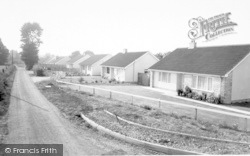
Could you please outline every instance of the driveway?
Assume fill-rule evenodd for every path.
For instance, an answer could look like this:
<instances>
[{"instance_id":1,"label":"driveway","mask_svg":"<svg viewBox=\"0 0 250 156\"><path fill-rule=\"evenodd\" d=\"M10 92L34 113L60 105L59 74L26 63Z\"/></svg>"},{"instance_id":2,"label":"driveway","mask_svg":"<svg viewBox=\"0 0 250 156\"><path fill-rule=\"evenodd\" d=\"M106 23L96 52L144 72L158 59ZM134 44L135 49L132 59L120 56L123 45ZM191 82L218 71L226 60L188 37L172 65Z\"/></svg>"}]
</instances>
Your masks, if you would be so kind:
<instances>
[{"instance_id":1,"label":"driveway","mask_svg":"<svg viewBox=\"0 0 250 156\"><path fill-rule=\"evenodd\" d=\"M63 148L64 155L99 155L107 153L111 151L118 150L125 151L125 153L132 154L138 153L139 154L151 154L128 144L123 143L104 137L97 132L91 131L82 131L81 129L77 129L74 125L64 118L56 107L45 98L38 90L25 70L21 68L18 68L12 90L12 95L9 110L9 117L8 122L9 134L6 139L7 144L63 144Z\"/></svg>"}]
</instances>

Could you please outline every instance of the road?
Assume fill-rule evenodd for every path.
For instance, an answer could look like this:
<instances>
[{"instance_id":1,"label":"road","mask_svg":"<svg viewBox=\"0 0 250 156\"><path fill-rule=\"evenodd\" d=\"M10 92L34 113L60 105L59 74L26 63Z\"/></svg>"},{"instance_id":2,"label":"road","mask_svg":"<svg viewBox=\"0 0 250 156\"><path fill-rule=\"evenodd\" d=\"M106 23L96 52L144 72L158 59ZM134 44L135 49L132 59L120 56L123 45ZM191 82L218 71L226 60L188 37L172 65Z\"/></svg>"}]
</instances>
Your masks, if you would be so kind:
<instances>
[{"instance_id":1,"label":"road","mask_svg":"<svg viewBox=\"0 0 250 156\"><path fill-rule=\"evenodd\" d=\"M8 122L9 134L6 139L6 143L11 144L63 144L64 150L64 155L88 155L93 154L97 155L110 152L109 151L122 149L123 151L130 150L128 145L119 145L119 143L113 143L116 145L112 146L110 142L109 145L105 145L105 141L106 140L102 141L101 137L92 135L88 132L84 133L81 133L75 129L75 127L67 120L62 116L58 109L43 96L36 87L27 73L23 68L18 68L14 82L12 90L12 95L9 110L9 118ZM150 154L148 153L142 153L138 152L141 154Z\"/></svg>"}]
</instances>

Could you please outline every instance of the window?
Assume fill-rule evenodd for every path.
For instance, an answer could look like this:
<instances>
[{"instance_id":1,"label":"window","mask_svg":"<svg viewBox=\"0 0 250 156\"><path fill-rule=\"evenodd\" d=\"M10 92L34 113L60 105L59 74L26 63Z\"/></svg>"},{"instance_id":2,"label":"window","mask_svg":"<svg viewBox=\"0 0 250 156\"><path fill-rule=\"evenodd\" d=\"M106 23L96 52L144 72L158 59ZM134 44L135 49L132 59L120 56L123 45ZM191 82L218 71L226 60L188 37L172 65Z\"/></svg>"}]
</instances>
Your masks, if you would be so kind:
<instances>
[{"instance_id":1,"label":"window","mask_svg":"<svg viewBox=\"0 0 250 156\"><path fill-rule=\"evenodd\" d=\"M213 89L213 79L212 77L196 76L192 76L192 82L191 87L195 89L198 89L208 91L212 91Z\"/></svg>"},{"instance_id":2,"label":"window","mask_svg":"<svg viewBox=\"0 0 250 156\"><path fill-rule=\"evenodd\" d=\"M159 79L158 80L162 82L169 83L171 83L171 73L161 72L159 72Z\"/></svg>"},{"instance_id":3,"label":"window","mask_svg":"<svg viewBox=\"0 0 250 156\"><path fill-rule=\"evenodd\" d=\"M197 76L192 76L192 88L197 88Z\"/></svg>"},{"instance_id":4,"label":"window","mask_svg":"<svg viewBox=\"0 0 250 156\"><path fill-rule=\"evenodd\" d=\"M167 73L167 83L171 83L171 73Z\"/></svg>"},{"instance_id":5,"label":"window","mask_svg":"<svg viewBox=\"0 0 250 156\"><path fill-rule=\"evenodd\" d=\"M162 80L163 82L167 82L167 73L162 73Z\"/></svg>"},{"instance_id":6,"label":"window","mask_svg":"<svg viewBox=\"0 0 250 156\"><path fill-rule=\"evenodd\" d=\"M159 74L158 81L162 81L161 77L162 75L162 73L160 71Z\"/></svg>"},{"instance_id":7,"label":"window","mask_svg":"<svg viewBox=\"0 0 250 156\"><path fill-rule=\"evenodd\" d=\"M198 89L205 90L206 90L206 78L201 76L198 76Z\"/></svg>"},{"instance_id":8,"label":"window","mask_svg":"<svg viewBox=\"0 0 250 156\"><path fill-rule=\"evenodd\" d=\"M107 68L107 72L109 75L110 71L110 68L108 66Z\"/></svg>"},{"instance_id":9,"label":"window","mask_svg":"<svg viewBox=\"0 0 250 156\"><path fill-rule=\"evenodd\" d=\"M211 91L212 91L212 78L208 78L208 90Z\"/></svg>"}]
</instances>

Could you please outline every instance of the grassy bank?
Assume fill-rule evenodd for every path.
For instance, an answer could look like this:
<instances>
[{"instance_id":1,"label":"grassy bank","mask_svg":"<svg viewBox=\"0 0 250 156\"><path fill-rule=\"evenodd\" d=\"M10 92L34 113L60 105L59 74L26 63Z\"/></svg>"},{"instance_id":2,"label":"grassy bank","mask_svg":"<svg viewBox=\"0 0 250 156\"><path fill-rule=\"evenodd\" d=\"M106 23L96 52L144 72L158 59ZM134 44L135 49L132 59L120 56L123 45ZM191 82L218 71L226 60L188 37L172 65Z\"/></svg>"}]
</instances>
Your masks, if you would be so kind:
<instances>
[{"instance_id":1,"label":"grassy bank","mask_svg":"<svg viewBox=\"0 0 250 156\"><path fill-rule=\"evenodd\" d=\"M8 110L10 102L10 96L13 83L15 75L16 69L16 67L14 66L9 66L6 68L2 68L4 69L4 73L1 69L0 76L0 133L1 137L0 139L0 143L3 143L4 141L5 136L8 135L7 122L8 114Z\"/></svg>"},{"instance_id":2,"label":"grassy bank","mask_svg":"<svg viewBox=\"0 0 250 156\"><path fill-rule=\"evenodd\" d=\"M213 141L208 141L201 139L195 139L191 137L186 137L159 132L133 126L117 120L107 114L105 114L103 110L107 110L124 118L141 124L165 130L169 130L177 132L182 132L200 136L210 137L244 142L248 142L250 138L249 133L238 130L237 127L231 127L224 125L218 125L211 123L199 121L193 119L185 116L180 116L177 114L168 114L156 109L147 106L141 107L136 106L123 102L96 96L84 92L74 91L64 88L59 88L56 84L49 88L44 87L50 82L41 82L39 87L47 98L64 112L68 114L73 118L78 117L81 112L83 113L96 122L108 128L120 133L139 139L172 147L198 152L209 154L243 154L250 153L249 145L245 145L232 143L224 143Z\"/></svg>"}]
</instances>

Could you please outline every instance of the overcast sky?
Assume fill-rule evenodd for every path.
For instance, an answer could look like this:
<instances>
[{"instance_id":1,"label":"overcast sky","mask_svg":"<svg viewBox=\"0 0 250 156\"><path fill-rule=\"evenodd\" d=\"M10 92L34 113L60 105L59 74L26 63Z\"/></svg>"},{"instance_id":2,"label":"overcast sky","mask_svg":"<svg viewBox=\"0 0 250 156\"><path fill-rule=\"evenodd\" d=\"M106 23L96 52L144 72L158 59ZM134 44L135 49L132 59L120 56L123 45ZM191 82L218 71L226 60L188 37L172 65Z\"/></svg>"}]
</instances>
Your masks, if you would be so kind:
<instances>
[{"instance_id":1,"label":"overcast sky","mask_svg":"<svg viewBox=\"0 0 250 156\"><path fill-rule=\"evenodd\" d=\"M68 55L73 51L78 50L82 52L90 50L97 54L106 53L115 54L122 51L125 47L130 51L150 51L153 53L171 51L179 47L188 47L190 40L187 35L190 29L188 25L189 19L199 17L208 18L223 13L232 12L230 19L239 25L234 28L236 33L220 37L218 39L207 42L197 40L197 46L203 46L237 44L243 44L250 43L250 0L153 0L0 0L0 13L1 17L0 32L0 37L7 48L20 51L20 29L25 22L38 22L43 29L42 39L43 43L40 48L40 54L50 53L56 55Z\"/></svg>"}]
</instances>

